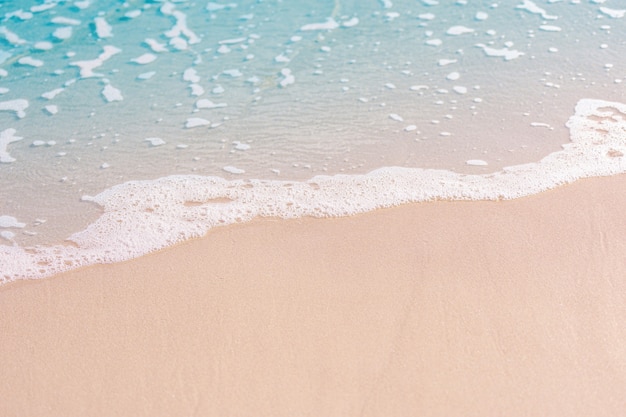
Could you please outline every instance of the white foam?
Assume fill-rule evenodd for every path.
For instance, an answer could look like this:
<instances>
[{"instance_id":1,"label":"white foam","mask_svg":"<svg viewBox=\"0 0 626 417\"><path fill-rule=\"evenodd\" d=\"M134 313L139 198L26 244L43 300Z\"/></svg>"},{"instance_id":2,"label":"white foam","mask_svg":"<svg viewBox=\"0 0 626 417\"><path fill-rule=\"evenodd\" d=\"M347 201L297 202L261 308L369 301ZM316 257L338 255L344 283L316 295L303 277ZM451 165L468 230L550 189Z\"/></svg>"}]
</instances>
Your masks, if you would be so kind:
<instances>
[{"instance_id":1,"label":"white foam","mask_svg":"<svg viewBox=\"0 0 626 417\"><path fill-rule=\"evenodd\" d=\"M538 193L585 177L614 175L626 172L626 104L584 98L576 106L575 113L566 124L570 131L571 142L535 163L519 165L480 175L461 174L443 170L389 167L376 170L364 175L318 176L303 182L244 179L230 181L219 177L185 176L172 176L151 181L132 181L112 187L95 196L84 196L82 200L101 205L103 215L84 230L69 237L73 245L43 246L25 249L18 246L0 246L0 263L3 267L0 279L6 282L26 278L38 278L81 266L97 263L119 262L204 234L213 227L269 216L286 218L344 216L405 203L439 199L462 200L486 200L513 199ZM241 172L235 167L223 167L229 172Z\"/></svg>"},{"instance_id":2,"label":"white foam","mask_svg":"<svg viewBox=\"0 0 626 417\"><path fill-rule=\"evenodd\" d=\"M148 80L152 78L157 73L154 71L150 71L148 72L142 73L137 76L137 79L142 80Z\"/></svg>"},{"instance_id":3,"label":"white foam","mask_svg":"<svg viewBox=\"0 0 626 417\"><path fill-rule=\"evenodd\" d=\"M73 27L69 26L59 28L55 29L52 35L55 38L61 40L66 40L70 38L72 36L73 32Z\"/></svg>"},{"instance_id":4,"label":"white foam","mask_svg":"<svg viewBox=\"0 0 626 417\"><path fill-rule=\"evenodd\" d=\"M89 0L83 0L79 1L75 1L74 4L78 9L83 10L89 7L91 3Z\"/></svg>"},{"instance_id":5,"label":"white foam","mask_svg":"<svg viewBox=\"0 0 626 417\"><path fill-rule=\"evenodd\" d=\"M51 100L61 93L66 89L63 88L58 88L44 93L40 96L48 100Z\"/></svg>"},{"instance_id":6,"label":"white foam","mask_svg":"<svg viewBox=\"0 0 626 417\"><path fill-rule=\"evenodd\" d=\"M62 16L55 16L51 21L52 23L62 25L67 25L76 26L81 24L81 21L76 19L64 17Z\"/></svg>"},{"instance_id":7,"label":"white foam","mask_svg":"<svg viewBox=\"0 0 626 417\"><path fill-rule=\"evenodd\" d=\"M241 174L245 173L245 170L232 166L226 166L222 169L226 172L233 174Z\"/></svg>"},{"instance_id":8,"label":"white foam","mask_svg":"<svg viewBox=\"0 0 626 417\"><path fill-rule=\"evenodd\" d=\"M52 43L48 41L40 41L33 44L33 48L38 50L41 51L47 51L53 49L53 47L54 47Z\"/></svg>"},{"instance_id":9,"label":"white foam","mask_svg":"<svg viewBox=\"0 0 626 417\"><path fill-rule=\"evenodd\" d=\"M8 43L13 45L16 46L22 45L27 43L27 41L21 38L16 34L4 26L0 26L0 37L4 38Z\"/></svg>"},{"instance_id":10,"label":"white foam","mask_svg":"<svg viewBox=\"0 0 626 417\"><path fill-rule=\"evenodd\" d=\"M279 83L280 87L284 87L283 88L295 83L295 78L290 69L286 68L283 68L280 73L284 77Z\"/></svg>"},{"instance_id":11,"label":"white foam","mask_svg":"<svg viewBox=\"0 0 626 417\"><path fill-rule=\"evenodd\" d=\"M221 73L228 76L229 76L233 78L241 77L243 75L241 71L238 69L228 69L230 70L225 70Z\"/></svg>"},{"instance_id":12,"label":"white foam","mask_svg":"<svg viewBox=\"0 0 626 417\"><path fill-rule=\"evenodd\" d=\"M26 116L25 110L29 107L29 101L25 99L17 99L1 102L0 103L0 111L10 111L15 112L16 116L21 119Z\"/></svg>"},{"instance_id":13,"label":"white foam","mask_svg":"<svg viewBox=\"0 0 626 417\"><path fill-rule=\"evenodd\" d=\"M558 26L552 25L542 25L538 28L541 30L551 32L558 32L562 31L562 28Z\"/></svg>"},{"instance_id":14,"label":"white foam","mask_svg":"<svg viewBox=\"0 0 626 417\"><path fill-rule=\"evenodd\" d=\"M165 44L159 42L155 40L150 38L147 38L143 41L153 50L151 51L159 53L162 52L166 52L168 51L165 45Z\"/></svg>"},{"instance_id":15,"label":"white foam","mask_svg":"<svg viewBox=\"0 0 626 417\"><path fill-rule=\"evenodd\" d=\"M434 20L436 18L435 14L431 13L423 13L418 15L418 19L430 21L430 20Z\"/></svg>"},{"instance_id":16,"label":"white foam","mask_svg":"<svg viewBox=\"0 0 626 417\"><path fill-rule=\"evenodd\" d=\"M13 17L17 18L23 21L32 19L34 15L30 12L26 12L21 9L16 11L4 14L4 20L8 20Z\"/></svg>"},{"instance_id":17,"label":"white foam","mask_svg":"<svg viewBox=\"0 0 626 417\"><path fill-rule=\"evenodd\" d=\"M191 95L195 97L203 95L205 92L204 88L201 85L197 84L189 84L189 88L191 89Z\"/></svg>"},{"instance_id":18,"label":"white foam","mask_svg":"<svg viewBox=\"0 0 626 417\"><path fill-rule=\"evenodd\" d=\"M475 166L487 166L488 164L486 161L477 159L472 159L474 160L470 160L466 161L466 165Z\"/></svg>"},{"instance_id":19,"label":"white foam","mask_svg":"<svg viewBox=\"0 0 626 417\"><path fill-rule=\"evenodd\" d=\"M106 84L103 89L102 91L102 95L105 99L107 102L122 101L123 101L123 97L120 90L116 88L109 84Z\"/></svg>"},{"instance_id":20,"label":"white foam","mask_svg":"<svg viewBox=\"0 0 626 417\"><path fill-rule=\"evenodd\" d=\"M0 227L5 228L23 228L27 225L24 223L20 222L14 217L6 215L1 215L0 218Z\"/></svg>"},{"instance_id":21,"label":"white foam","mask_svg":"<svg viewBox=\"0 0 626 417\"><path fill-rule=\"evenodd\" d=\"M10 163L16 160L8 153L7 148L9 144L18 141L22 140L23 138L15 135L16 129L12 128L8 128L0 132L0 163Z\"/></svg>"},{"instance_id":22,"label":"white foam","mask_svg":"<svg viewBox=\"0 0 626 417\"><path fill-rule=\"evenodd\" d=\"M150 146L155 147L161 146L167 143L161 138L157 137L150 137L152 138L147 138L143 141L149 142Z\"/></svg>"},{"instance_id":23,"label":"white foam","mask_svg":"<svg viewBox=\"0 0 626 417\"><path fill-rule=\"evenodd\" d=\"M194 117L193 118L189 118L187 119L185 124L185 128L189 129L201 126L208 126L212 123L206 119Z\"/></svg>"},{"instance_id":24,"label":"white foam","mask_svg":"<svg viewBox=\"0 0 626 417\"><path fill-rule=\"evenodd\" d=\"M516 5L516 9L524 10L530 13L540 15L543 19L550 20L554 20L558 19L558 16L550 15L543 9L536 5L537 4L530 0L523 0L523 3L517 6Z\"/></svg>"},{"instance_id":25,"label":"white foam","mask_svg":"<svg viewBox=\"0 0 626 417\"><path fill-rule=\"evenodd\" d=\"M139 9L134 9L136 10L132 10L125 13L124 16L129 19L134 19L138 17L142 14L142 11Z\"/></svg>"},{"instance_id":26,"label":"white foam","mask_svg":"<svg viewBox=\"0 0 626 417\"><path fill-rule=\"evenodd\" d=\"M113 37L112 26L108 23L104 17L99 16L94 19L94 21L96 36L101 39Z\"/></svg>"},{"instance_id":27,"label":"white foam","mask_svg":"<svg viewBox=\"0 0 626 417\"><path fill-rule=\"evenodd\" d=\"M38 59L33 58L29 56L26 56L21 58L17 61L20 65L29 66L36 67L34 68L40 67L44 65L44 62Z\"/></svg>"},{"instance_id":28,"label":"white foam","mask_svg":"<svg viewBox=\"0 0 626 417\"><path fill-rule=\"evenodd\" d=\"M50 115L54 115L58 113L58 106L54 105L46 105L44 108Z\"/></svg>"},{"instance_id":29,"label":"white foam","mask_svg":"<svg viewBox=\"0 0 626 417\"><path fill-rule=\"evenodd\" d=\"M455 81L459 79L460 79L460 74L457 72L450 72L446 77L447 80Z\"/></svg>"},{"instance_id":30,"label":"white foam","mask_svg":"<svg viewBox=\"0 0 626 417\"><path fill-rule=\"evenodd\" d=\"M599 7L600 11L604 14L612 18L623 18L626 14L626 10L622 9L613 9L605 7Z\"/></svg>"},{"instance_id":31,"label":"white foam","mask_svg":"<svg viewBox=\"0 0 626 417\"><path fill-rule=\"evenodd\" d=\"M445 66L459 62L455 59L439 59L438 62L438 66Z\"/></svg>"},{"instance_id":32,"label":"white foam","mask_svg":"<svg viewBox=\"0 0 626 417\"><path fill-rule=\"evenodd\" d=\"M467 87L461 86L454 86L452 90L458 94L462 94L460 95L466 94L468 90Z\"/></svg>"},{"instance_id":33,"label":"white foam","mask_svg":"<svg viewBox=\"0 0 626 417\"><path fill-rule=\"evenodd\" d=\"M337 28L340 26L333 18L329 18L325 21L327 22L319 23L315 23L307 24L301 27L300 30L303 31L309 31L328 30L332 30Z\"/></svg>"},{"instance_id":34,"label":"white foam","mask_svg":"<svg viewBox=\"0 0 626 417\"><path fill-rule=\"evenodd\" d=\"M227 9L231 9L237 7L237 3L221 4L213 2L209 2L205 8L209 11L217 11Z\"/></svg>"},{"instance_id":35,"label":"white foam","mask_svg":"<svg viewBox=\"0 0 626 417\"><path fill-rule=\"evenodd\" d=\"M7 93L11 90L8 88L4 87L0 87L0 95L2 95Z\"/></svg>"},{"instance_id":36,"label":"white foam","mask_svg":"<svg viewBox=\"0 0 626 417\"><path fill-rule=\"evenodd\" d=\"M223 40L219 41L218 44L223 45L231 45L240 43L244 42L249 38L243 37L238 37L240 38L235 38Z\"/></svg>"},{"instance_id":37,"label":"white foam","mask_svg":"<svg viewBox=\"0 0 626 417\"><path fill-rule=\"evenodd\" d=\"M489 16L488 13L479 11L480 12L477 12L475 16L475 20L479 21L483 21L488 19Z\"/></svg>"},{"instance_id":38,"label":"white foam","mask_svg":"<svg viewBox=\"0 0 626 417\"><path fill-rule=\"evenodd\" d=\"M442 41L441 39L430 39L426 41L425 40L425 44L429 46L441 46L443 42Z\"/></svg>"},{"instance_id":39,"label":"white foam","mask_svg":"<svg viewBox=\"0 0 626 417\"><path fill-rule=\"evenodd\" d=\"M251 145L237 141L233 141L234 149L241 151L245 151L250 149L251 147Z\"/></svg>"},{"instance_id":40,"label":"white foam","mask_svg":"<svg viewBox=\"0 0 626 417\"><path fill-rule=\"evenodd\" d=\"M34 6L33 5L30 9L31 12L36 13L42 12L53 8L57 6L58 2L54 1L47 1L42 4Z\"/></svg>"},{"instance_id":41,"label":"white foam","mask_svg":"<svg viewBox=\"0 0 626 417\"><path fill-rule=\"evenodd\" d=\"M446 32L447 35L456 36L470 33L474 33L474 29L463 26L457 25L458 26L453 26L449 28Z\"/></svg>"},{"instance_id":42,"label":"white foam","mask_svg":"<svg viewBox=\"0 0 626 417\"><path fill-rule=\"evenodd\" d=\"M353 17L348 20L343 21L341 24L344 27L348 28L353 27L359 24L359 20L357 17Z\"/></svg>"},{"instance_id":43,"label":"white foam","mask_svg":"<svg viewBox=\"0 0 626 417\"><path fill-rule=\"evenodd\" d=\"M94 69L99 67L113 56L121 52L120 49L110 45L103 46L103 52L96 59L87 61L80 61L70 62L70 65L74 66L78 66L80 69L80 74L81 78L86 78L100 76L102 75L94 73Z\"/></svg>"},{"instance_id":44,"label":"white foam","mask_svg":"<svg viewBox=\"0 0 626 417\"><path fill-rule=\"evenodd\" d=\"M208 99L201 99L197 101L195 105L197 109L211 109L227 107L227 103L215 103Z\"/></svg>"},{"instance_id":45,"label":"white foam","mask_svg":"<svg viewBox=\"0 0 626 417\"><path fill-rule=\"evenodd\" d=\"M137 64L141 65L145 65L153 62L158 58L153 54L149 53L145 53L138 57L131 59L130 61Z\"/></svg>"},{"instance_id":46,"label":"white foam","mask_svg":"<svg viewBox=\"0 0 626 417\"><path fill-rule=\"evenodd\" d=\"M188 68L184 70L183 75L183 80L192 83L197 83L201 80L197 73L197 71L193 68Z\"/></svg>"},{"instance_id":47,"label":"white foam","mask_svg":"<svg viewBox=\"0 0 626 417\"><path fill-rule=\"evenodd\" d=\"M159 10L165 15L172 16L175 20L174 26L163 34L170 39L186 37L185 42L192 45L200 42L200 38L188 27L186 14L178 10L175 10L173 3L165 3Z\"/></svg>"},{"instance_id":48,"label":"white foam","mask_svg":"<svg viewBox=\"0 0 626 417\"><path fill-rule=\"evenodd\" d=\"M524 55L524 53L517 50L506 48L497 49L483 44L477 44L474 46L481 48L487 56L492 57L502 57L505 61L509 61L520 57Z\"/></svg>"}]
</instances>

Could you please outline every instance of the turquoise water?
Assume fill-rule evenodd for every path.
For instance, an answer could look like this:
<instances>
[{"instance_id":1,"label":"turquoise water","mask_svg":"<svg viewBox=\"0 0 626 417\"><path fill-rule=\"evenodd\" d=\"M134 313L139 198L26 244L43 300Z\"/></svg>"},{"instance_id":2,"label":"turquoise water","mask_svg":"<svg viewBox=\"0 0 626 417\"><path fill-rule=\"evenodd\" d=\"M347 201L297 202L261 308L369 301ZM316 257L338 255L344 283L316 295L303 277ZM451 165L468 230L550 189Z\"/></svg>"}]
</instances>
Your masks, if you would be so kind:
<instances>
[{"instance_id":1,"label":"turquoise water","mask_svg":"<svg viewBox=\"0 0 626 417\"><path fill-rule=\"evenodd\" d=\"M96 262L115 262L206 233L214 225L246 220L254 216L346 215L402 202L439 198L515 198L585 176L622 173L625 90L626 80L626 6L619 1L353 1L329 0L309 2L285 1L196 2L192 1L3 1L0 5L0 246L0 271L5 280L44 276L60 270Z\"/></svg>"}]
</instances>

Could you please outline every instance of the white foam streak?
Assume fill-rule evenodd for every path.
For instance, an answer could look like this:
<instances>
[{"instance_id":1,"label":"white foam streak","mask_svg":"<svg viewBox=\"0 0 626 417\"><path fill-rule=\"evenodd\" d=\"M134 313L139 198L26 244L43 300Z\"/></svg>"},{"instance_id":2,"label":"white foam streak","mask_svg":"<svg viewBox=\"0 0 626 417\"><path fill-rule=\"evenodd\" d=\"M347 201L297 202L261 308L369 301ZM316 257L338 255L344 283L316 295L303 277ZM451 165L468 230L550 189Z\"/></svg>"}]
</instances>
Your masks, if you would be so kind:
<instances>
[{"instance_id":1,"label":"white foam streak","mask_svg":"<svg viewBox=\"0 0 626 417\"><path fill-rule=\"evenodd\" d=\"M21 137L15 136L16 130L12 128L3 130L0 134L0 163L10 163L16 160L8 153L7 148L9 144L24 139ZM2 227L11 227L9 226L4 226L0 225Z\"/></svg>"},{"instance_id":2,"label":"white foam streak","mask_svg":"<svg viewBox=\"0 0 626 417\"><path fill-rule=\"evenodd\" d=\"M437 199L472 200L514 199L538 193L581 178L626 173L626 104L584 98L577 104L575 113L566 124L570 130L571 142L538 162L510 167L491 174L469 175L440 170L389 167L376 170L364 175L317 176L305 182L261 180L228 180L216 177L186 176L172 176L152 181L133 181L115 186L93 197L86 196L82 199L97 204L104 210L102 216L84 230L71 236L72 246L39 247L26 249L15 246L0 246L0 264L4 266L0 281L6 282L27 278L39 278L87 264L117 262L139 256L193 237L199 237L215 226L248 221L257 216L287 218L345 216L406 203ZM481 160L469 160L470 165L484 166L486 162ZM237 168L228 166L223 169L235 174L239 172Z\"/></svg>"},{"instance_id":3,"label":"white foam streak","mask_svg":"<svg viewBox=\"0 0 626 417\"><path fill-rule=\"evenodd\" d=\"M74 66L78 66L80 69L80 77L85 78L101 76L101 74L94 73L94 69L100 67L104 62L108 60L113 56L121 52L120 49L110 45L103 46L103 52L96 59L87 61L80 61L70 62L70 65Z\"/></svg>"}]
</instances>

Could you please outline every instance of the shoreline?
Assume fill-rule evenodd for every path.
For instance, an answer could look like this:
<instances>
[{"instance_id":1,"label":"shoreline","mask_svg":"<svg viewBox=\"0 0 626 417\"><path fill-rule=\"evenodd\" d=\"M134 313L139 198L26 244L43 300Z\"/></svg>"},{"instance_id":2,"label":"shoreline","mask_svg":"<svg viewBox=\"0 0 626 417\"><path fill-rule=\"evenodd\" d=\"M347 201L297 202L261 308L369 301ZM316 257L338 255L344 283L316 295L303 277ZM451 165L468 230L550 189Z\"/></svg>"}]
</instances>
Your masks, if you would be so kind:
<instances>
[{"instance_id":1,"label":"shoreline","mask_svg":"<svg viewBox=\"0 0 626 417\"><path fill-rule=\"evenodd\" d=\"M535 195L507 201L447 201L416 203L340 218L261 219L212 229L207 236L118 264L88 266L41 280L13 282L0 287L0 366L5 376L0 382L0 412L3 416L102 415L389 415L614 415L626 408L626 329L619 324L626 322L626 220L623 215L626 199L626 175L590 178Z\"/></svg>"}]
</instances>

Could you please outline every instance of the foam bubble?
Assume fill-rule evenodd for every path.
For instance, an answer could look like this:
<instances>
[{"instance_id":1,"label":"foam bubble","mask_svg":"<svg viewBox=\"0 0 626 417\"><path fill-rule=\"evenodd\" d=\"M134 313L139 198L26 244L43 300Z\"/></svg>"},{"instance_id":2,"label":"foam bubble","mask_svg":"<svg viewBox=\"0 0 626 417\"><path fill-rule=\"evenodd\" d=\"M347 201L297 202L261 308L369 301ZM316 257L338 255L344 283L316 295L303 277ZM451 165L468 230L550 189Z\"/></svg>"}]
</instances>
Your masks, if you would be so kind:
<instances>
[{"instance_id":1,"label":"foam bubble","mask_svg":"<svg viewBox=\"0 0 626 417\"><path fill-rule=\"evenodd\" d=\"M470 160L466 161L466 165L475 166L487 166L488 164L486 161L477 159L472 159L474 160Z\"/></svg>"},{"instance_id":2,"label":"foam bubble","mask_svg":"<svg viewBox=\"0 0 626 417\"><path fill-rule=\"evenodd\" d=\"M605 7L600 7L599 10L604 14L612 18L623 18L626 14L626 10L622 9L613 9Z\"/></svg>"},{"instance_id":3,"label":"foam bubble","mask_svg":"<svg viewBox=\"0 0 626 417\"><path fill-rule=\"evenodd\" d=\"M97 37L101 39L108 38L113 36L112 30L112 26L108 23L104 17L99 16L94 19L95 31Z\"/></svg>"},{"instance_id":4,"label":"foam bubble","mask_svg":"<svg viewBox=\"0 0 626 417\"><path fill-rule=\"evenodd\" d=\"M284 77L279 83L280 87L287 87L287 86L295 83L295 78L292 73L290 69L286 68L283 68L280 73Z\"/></svg>"},{"instance_id":5,"label":"foam bubble","mask_svg":"<svg viewBox=\"0 0 626 417\"><path fill-rule=\"evenodd\" d=\"M152 78L156 73L155 71L152 71L148 72L142 73L137 76L137 79L142 80L148 80Z\"/></svg>"},{"instance_id":6,"label":"foam bubble","mask_svg":"<svg viewBox=\"0 0 626 417\"><path fill-rule=\"evenodd\" d=\"M54 115L58 113L58 106L54 105L47 105L44 107L47 113L51 115Z\"/></svg>"},{"instance_id":7,"label":"foam bubble","mask_svg":"<svg viewBox=\"0 0 626 417\"><path fill-rule=\"evenodd\" d=\"M524 53L517 50L513 50L508 48L509 47L499 49L495 48L482 44L477 44L474 46L481 48L487 56L492 57L502 57L505 61L509 61L520 57L524 55Z\"/></svg>"},{"instance_id":8,"label":"foam bubble","mask_svg":"<svg viewBox=\"0 0 626 417\"><path fill-rule=\"evenodd\" d=\"M57 96L59 94L65 90L64 88L58 88L44 93L40 96L48 100L51 100Z\"/></svg>"},{"instance_id":9,"label":"foam bubble","mask_svg":"<svg viewBox=\"0 0 626 417\"><path fill-rule=\"evenodd\" d=\"M185 124L185 128L193 128L201 126L208 126L212 123L211 122L207 120L202 118L198 118L194 117L195 118L189 118L187 119Z\"/></svg>"},{"instance_id":10,"label":"foam bubble","mask_svg":"<svg viewBox=\"0 0 626 417\"><path fill-rule=\"evenodd\" d=\"M47 51L53 49L53 45L51 42L45 41L38 41L40 42L36 42L33 46L33 48L42 51Z\"/></svg>"},{"instance_id":11,"label":"foam bubble","mask_svg":"<svg viewBox=\"0 0 626 417\"><path fill-rule=\"evenodd\" d=\"M21 137L15 136L16 129L12 128L8 128L0 132L0 163L10 163L16 160L8 153L7 148L9 144L24 139Z\"/></svg>"},{"instance_id":12,"label":"foam bubble","mask_svg":"<svg viewBox=\"0 0 626 417\"><path fill-rule=\"evenodd\" d=\"M161 146L167 143L161 138L155 137L150 137L152 138L147 138L143 141L149 142L150 146L155 147Z\"/></svg>"},{"instance_id":13,"label":"foam bubble","mask_svg":"<svg viewBox=\"0 0 626 417\"><path fill-rule=\"evenodd\" d=\"M0 216L0 227L15 227L20 229L26 227L26 223L22 223L18 221L15 217L9 216L3 215L5 216Z\"/></svg>"},{"instance_id":14,"label":"foam bubble","mask_svg":"<svg viewBox=\"0 0 626 417\"><path fill-rule=\"evenodd\" d=\"M344 21L343 21L341 25L344 27L348 28L353 27L359 24L359 20L357 17L353 17L349 19Z\"/></svg>"},{"instance_id":15,"label":"foam bubble","mask_svg":"<svg viewBox=\"0 0 626 417\"><path fill-rule=\"evenodd\" d=\"M16 116L19 118L24 118L26 115L25 111L29 106L29 101L25 99L17 99L1 102L0 103L0 111L11 111L15 112Z\"/></svg>"},{"instance_id":16,"label":"foam bubble","mask_svg":"<svg viewBox=\"0 0 626 417\"><path fill-rule=\"evenodd\" d=\"M81 21L76 19L64 17L62 16L55 16L51 21L52 23L62 25L67 25L76 26L81 24Z\"/></svg>"},{"instance_id":17,"label":"foam bubble","mask_svg":"<svg viewBox=\"0 0 626 417\"><path fill-rule=\"evenodd\" d=\"M28 56L20 58L17 62L21 65L36 67L40 67L44 64L41 60L33 58L29 56Z\"/></svg>"},{"instance_id":18,"label":"foam bubble","mask_svg":"<svg viewBox=\"0 0 626 417\"><path fill-rule=\"evenodd\" d=\"M339 25L333 18L329 18L325 21L327 22L319 23L315 23L307 24L301 27L300 30L303 31L310 31L327 30L331 30L335 29L339 27Z\"/></svg>"},{"instance_id":19,"label":"foam bubble","mask_svg":"<svg viewBox=\"0 0 626 417\"><path fill-rule=\"evenodd\" d=\"M145 53L138 57L131 59L130 61L137 64L141 65L145 65L153 62L158 58L153 54L149 53Z\"/></svg>"},{"instance_id":20,"label":"foam bubble","mask_svg":"<svg viewBox=\"0 0 626 417\"><path fill-rule=\"evenodd\" d=\"M208 99L201 99L197 101L195 105L197 109L211 109L227 107L227 103L215 103L212 101Z\"/></svg>"},{"instance_id":21,"label":"foam bubble","mask_svg":"<svg viewBox=\"0 0 626 417\"><path fill-rule=\"evenodd\" d=\"M446 32L447 35L456 36L470 33L474 33L474 29L463 26L457 25L459 26L453 26L449 28Z\"/></svg>"},{"instance_id":22,"label":"foam bubble","mask_svg":"<svg viewBox=\"0 0 626 417\"><path fill-rule=\"evenodd\" d=\"M223 167L223 169L224 171L232 174L236 174L236 175L245 173L245 170L232 166L227 166Z\"/></svg>"},{"instance_id":23,"label":"foam bubble","mask_svg":"<svg viewBox=\"0 0 626 417\"><path fill-rule=\"evenodd\" d=\"M60 40L66 40L70 38L72 36L73 32L73 27L69 26L59 28L55 29L53 33L52 34L53 37Z\"/></svg>"},{"instance_id":24,"label":"foam bubble","mask_svg":"<svg viewBox=\"0 0 626 417\"><path fill-rule=\"evenodd\" d=\"M8 43L13 45L16 46L22 45L27 43L27 41L21 38L16 34L4 26L0 26L0 37L4 38Z\"/></svg>"},{"instance_id":25,"label":"foam bubble","mask_svg":"<svg viewBox=\"0 0 626 417\"><path fill-rule=\"evenodd\" d=\"M80 61L70 62L70 65L80 67L80 74L81 78L86 78L100 76L102 75L94 73L94 69L100 67L104 62L108 60L113 56L121 52L120 49L110 45L103 46L103 52L96 59L87 61Z\"/></svg>"},{"instance_id":26,"label":"foam bubble","mask_svg":"<svg viewBox=\"0 0 626 417\"><path fill-rule=\"evenodd\" d=\"M168 51L164 44L150 38L146 38L144 41L152 50L154 52L158 52L156 53L162 52L166 52Z\"/></svg>"},{"instance_id":27,"label":"foam bubble","mask_svg":"<svg viewBox=\"0 0 626 417\"><path fill-rule=\"evenodd\" d=\"M554 20L558 19L558 16L549 15L545 10L536 5L537 4L530 0L523 0L523 3L517 6L516 5L516 9L524 10L530 13L540 15L543 19L548 20Z\"/></svg>"},{"instance_id":28,"label":"foam bubble","mask_svg":"<svg viewBox=\"0 0 626 417\"><path fill-rule=\"evenodd\" d=\"M542 25L538 28L541 30L551 32L558 32L562 31L562 28L558 26L552 25Z\"/></svg>"},{"instance_id":29,"label":"foam bubble","mask_svg":"<svg viewBox=\"0 0 626 417\"><path fill-rule=\"evenodd\" d=\"M122 101L123 101L123 97L120 90L116 88L109 84L105 85L102 91L102 95L105 99L107 102Z\"/></svg>"}]
</instances>

